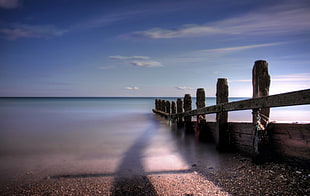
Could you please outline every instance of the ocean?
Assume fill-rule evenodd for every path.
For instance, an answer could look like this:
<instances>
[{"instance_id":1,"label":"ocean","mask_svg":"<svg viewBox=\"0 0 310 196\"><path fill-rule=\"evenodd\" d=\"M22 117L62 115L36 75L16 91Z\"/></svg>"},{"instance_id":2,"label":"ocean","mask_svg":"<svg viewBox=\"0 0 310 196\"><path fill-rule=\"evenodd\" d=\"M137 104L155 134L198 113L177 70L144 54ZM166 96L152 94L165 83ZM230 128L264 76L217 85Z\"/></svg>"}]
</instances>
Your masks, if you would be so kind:
<instances>
[{"instance_id":1,"label":"ocean","mask_svg":"<svg viewBox=\"0 0 310 196\"><path fill-rule=\"evenodd\" d=\"M148 97L144 98L127 98L122 98L0 98L0 181L17 180L28 180L46 177L50 178L60 175L94 175L137 174L142 173L183 171L189 169L192 164L206 164L210 167L215 167L223 162L216 154L214 147L209 144L200 143L169 126L169 122L151 113L154 106L155 98ZM282 122L310 122L310 107L309 105L271 109L271 120ZM251 111L229 112L229 121L251 121ZM206 105L215 105L215 98L207 98ZM207 120L214 121L216 115L208 115ZM230 101L237 101L245 98L231 98ZM164 98L168 100L175 100L178 98ZM193 99L193 109L195 100Z\"/></svg>"}]
</instances>

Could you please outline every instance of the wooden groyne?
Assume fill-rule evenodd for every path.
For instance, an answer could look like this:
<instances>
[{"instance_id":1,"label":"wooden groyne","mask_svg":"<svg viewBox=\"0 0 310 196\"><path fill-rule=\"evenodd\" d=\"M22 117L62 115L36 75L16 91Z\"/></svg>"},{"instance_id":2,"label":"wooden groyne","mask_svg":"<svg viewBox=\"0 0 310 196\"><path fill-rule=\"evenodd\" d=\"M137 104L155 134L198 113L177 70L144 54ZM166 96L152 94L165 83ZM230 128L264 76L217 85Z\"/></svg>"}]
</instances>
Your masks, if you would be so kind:
<instances>
[{"instance_id":1,"label":"wooden groyne","mask_svg":"<svg viewBox=\"0 0 310 196\"><path fill-rule=\"evenodd\" d=\"M196 109L192 109L192 100L190 94L186 94L183 99L178 98L176 102L159 99L155 99L155 108L153 112L161 115L175 122L179 125L185 125L186 130L193 130L200 135L200 139L214 141L219 151L235 151L245 153L251 155L255 154L253 148L255 129L260 119L258 113L268 119L270 112L270 108L275 107L302 105L310 104L310 89L274 95L269 96L270 76L268 72L268 62L261 60L255 62L252 73L253 98L234 102L228 102L228 83L226 78L219 78L217 82L216 105L208 106L205 105L205 93L203 88L197 89L196 98ZM268 144L266 148L267 154L288 160L296 160L306 164L310 163L310 124L270 123L267 121L261 121L262 126L268 127ZM228 122L228 111L252 110L252 123ZM210 122L206 121L206 115L216 113L216 122ZM197 116L197 121L192 123L192 116Z\"/></svg>"}]
</instances>

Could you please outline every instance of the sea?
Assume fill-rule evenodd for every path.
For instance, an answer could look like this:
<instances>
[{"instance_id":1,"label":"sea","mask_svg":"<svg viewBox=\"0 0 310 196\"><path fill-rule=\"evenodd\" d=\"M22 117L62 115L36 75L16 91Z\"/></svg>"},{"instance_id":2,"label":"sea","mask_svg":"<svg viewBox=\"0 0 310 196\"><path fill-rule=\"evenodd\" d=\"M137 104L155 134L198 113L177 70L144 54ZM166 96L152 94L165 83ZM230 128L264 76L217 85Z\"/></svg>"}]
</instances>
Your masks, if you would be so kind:
<instances>
[{"instance_id":1,"label":"sea","mask_svg":"<svg viewBox=\"0 0 310 196\"><path fill-rule=\"evenodd\" d=\"M0 182L8 182L8 180L28 180L48 178L55 178L59 176L102 176L122 174L156 173L186 171L193 165L204 164L215 168L225 162L215 151L214 145L200 143L190 136L186 138L183 132L175 129L168 120L162 118L152 113L152 110L155 106L155 97L133 97L73 98L67 97L65 98L0 98ZM278 108L272 109L270 119L277 122L304 123L310 123L310 105ZM251 111L239 111L237 112L229 112L229 121L251 122ZM207 106L215 104L215 98L206 98ZM215 115L207 115L207 121L215 121ZM230 98L230 101L237 101L247 98ZM177 101L176 97L162 98L163 99ZM195 98L193 98L193 108L195 108Z\"/></svg>"}]
</instances>

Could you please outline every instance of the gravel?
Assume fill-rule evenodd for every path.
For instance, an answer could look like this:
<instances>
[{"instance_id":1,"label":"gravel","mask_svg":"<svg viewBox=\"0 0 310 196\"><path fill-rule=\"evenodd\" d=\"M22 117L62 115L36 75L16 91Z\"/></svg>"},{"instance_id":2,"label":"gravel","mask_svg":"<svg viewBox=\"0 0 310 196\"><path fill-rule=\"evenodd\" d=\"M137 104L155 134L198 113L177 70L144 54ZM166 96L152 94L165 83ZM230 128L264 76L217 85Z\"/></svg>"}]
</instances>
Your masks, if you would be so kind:
<instances>
[{"instance_id":1,"label":"gravel","mask_svg":"<svg viewBox=\"0 0 310 196\"><path fill-rule=\"evenodd\" d=\"M1 195L95 195L155 195L179 195L183 196L202 195L300 195L310 195L310 170L277 163L266 163L262 165L255 165L247 158L237 155L232 159L232 163L228 163L226 168L219 168L200 166L199 163L191 163L191 169L177 173L153 173L142 175L120 176L81 176L71 177L73 176L53 177L47 176L25 182L15 181L17 182L3 183L0 186L0 191Z\"/></svg>"}]
</instances>

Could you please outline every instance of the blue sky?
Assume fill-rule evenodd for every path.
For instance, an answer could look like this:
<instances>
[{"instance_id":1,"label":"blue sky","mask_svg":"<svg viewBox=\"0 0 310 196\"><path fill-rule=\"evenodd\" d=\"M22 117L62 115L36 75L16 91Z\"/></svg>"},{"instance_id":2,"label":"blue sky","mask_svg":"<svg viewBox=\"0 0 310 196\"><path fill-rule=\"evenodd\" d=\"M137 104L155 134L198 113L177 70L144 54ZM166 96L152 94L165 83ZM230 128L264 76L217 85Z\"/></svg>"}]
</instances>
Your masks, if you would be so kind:
<instances>
[{"instance_id":1,"label":"blue sky","mask_svg":"<svg viewBox=\"0 0 310 196\"><path fill-rule=\"evenodd\" d=\"M207 96L215 96L217 78L228 78L230 96L251 96L251 69L256 60L268 60L269 70L272 79L270 94L274 94L310 88L310 0L242 0L238 1L224 0L82 0L0 0L0 96L182 96L186 93L194 95L197 88L205 88Z\"/></svg>"}]
</instances>

